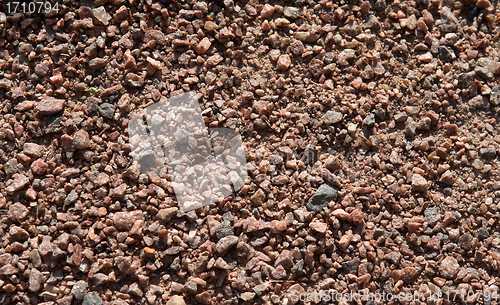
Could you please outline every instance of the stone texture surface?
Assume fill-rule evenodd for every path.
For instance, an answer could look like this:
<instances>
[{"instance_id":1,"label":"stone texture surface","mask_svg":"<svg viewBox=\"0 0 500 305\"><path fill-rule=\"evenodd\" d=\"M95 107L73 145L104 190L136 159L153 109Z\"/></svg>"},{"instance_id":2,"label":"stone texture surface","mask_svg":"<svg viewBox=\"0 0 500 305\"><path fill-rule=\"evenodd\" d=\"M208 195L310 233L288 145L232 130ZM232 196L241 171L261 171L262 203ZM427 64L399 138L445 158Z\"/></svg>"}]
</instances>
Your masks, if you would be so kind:
<instances>
[{"instance_id":1,"label":"stone texture surface","mask_svg":"<svg viewBox=\"0 0 500 305\"><path fill-rule=\"evenodd\" d=\"M498 293L500 231L499 133L500 91L499 11L493 1L260 1L168 1L59 1L59 11L37 14L0 12L0 304L171 304L317 304L292 298L294 294L327 290L347 293L365 290L375 294L409 292L443 296L435 304L449 304L446 294L463 304L488 303L484 298L467 295L471 291ZM205 132L189 134L190 120L177 130L167 120L180 120L182 116L164 109L144 120L163 130L146 128L144 138L134 137L132 117L145 109L191 90L199 101L202 122L212 131L209 142ZM206 164L187 169L186 165L208 155L228 152L239 139L220 139L217 128L230 128L242 137L245 162L228 157L222 175ZM164 154L174 160L147 172L133 157L136 142L144 162L153 158L152 149L171 134L183 143L182 152L174 153L164 144ZM181 185L187 192L205 187L203 197L218 197L211 205L185 212L180 205L172 182L184 183L190 178L197 186ZM227 178L241 183L237 189L211 187L212 183ZM235 174L245 164L248 178L238 180ZM200 179L200 172L208 173L208 179Z\"/></svg>"}]
</instances>

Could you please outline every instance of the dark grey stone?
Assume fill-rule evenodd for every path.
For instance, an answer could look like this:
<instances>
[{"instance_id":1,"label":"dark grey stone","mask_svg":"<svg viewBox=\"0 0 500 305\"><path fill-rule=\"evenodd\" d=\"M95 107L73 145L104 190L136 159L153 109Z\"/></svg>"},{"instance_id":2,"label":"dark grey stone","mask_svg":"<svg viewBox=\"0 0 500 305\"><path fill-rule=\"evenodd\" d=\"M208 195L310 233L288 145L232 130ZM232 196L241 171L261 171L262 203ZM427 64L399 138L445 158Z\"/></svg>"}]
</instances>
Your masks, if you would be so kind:
<instances>
[{"instance_id":1,"label":"dark grey stone","mask_svg":"<svg viewBox=\"0 0 500 305\"><path fill-rule=\"evenodd\" d=\"M428 207L424 212L424 213L426 220L430 226L434 226L435 225L440 221L441 217L439 211L437 207Z\"/></svg>"},{"instance_id":2,"label":"dark grey stone","mask_svg":"<svg viewBox=\"0 0 500 305\"><path fill-rule=\"evenodd\" d=\"M386 1L384 0L377 0L375 3L374 8L375 6L375 10L380 11L381 11L385 10L386 6Z\"/></svg>"},{"instance_id":3,"label":"dark grey stone","mask_svg":"<svg viewBox=\"0 0 500 305\"><path fill-rule=\"evenodd\" d=\"M82 305L102 305L104 304L99 295L94 291L84 296Z\"/></svg>"},{"instance_id":4,"label":"dark grey stone","mask_svg":"<svg viewBox=\"0 0 500 305\"><path fill-rule=\"evenodd\" d=\"M342 268L344 269L345 273L348 273L356 275L358 271L358 269L360 262L360 258L356 258L352 260L345 262L342 263Z\"/></svg>"},{"instance_id":5,"label":"dark grey stone","mask_svg":"<svg viewBox=\"0 0 500 305\"><path fill-rule=\"evenodd\" d=\"M98 110L100 114L100 115L106 118L111 119L113 118L116 107L113 105L108 103L104 103L100 105L99 106Z\"/></svg>"},{"instance_id":6,"label":"dark grey stone","mask_svg":"<svg viewBox=\"0 0 500 305\"><path fill-rule=\"evenodd\" d=\"M215 230L217 238L221 239L222 238L227 236L234 235L234 232L230 222L226 220L225 220L217 226Z\"/></svg>"},{"instance_id":7,"label":"dark grey stone","mask_svg":"<svg viewBox=\"0 0 500 305\"><path fill-rule=\"evenodd\" d=\"M371 113L367 115L363 121L363 125L364 124L370 127L374 126L376 121L375 118L375 114Z\"/></svg>"},{"instance_id":8,"label":"dark grey stone","mask_svg":"<svg viewBox=\"0 0 500 305\"><path fill-rule=\"evenodd\" d=\"M440 11L441 18L440 31L445 33L452 32L456 32L458 28L459 22L459 20L454 16L449 7L445 6L444 5Z\"/></svg>"},{"instance_id":9,"label":"dark grey stone","mask_svg":"<svg viewBox=\"0 0 500 305\"><path fill-rule=\"evenodd\" d=\"M497 85L492 88L492 91L490 95L490 101L492 105L496 106L500 104L500 85Z\"/></svg>"},{"instance_id":10,"label":"dark grey stone","mask_svg":"<svg viewBox=\"0 0 500 305\"><path fill-rule=\"evenodd\" d=\"M494 158L496 156L496 152L497 153L495 148L481 148L479 152L479 153L481 157L489 159L490 158Z\"/></svg>"},{"instance_id":11,"label":"dark grey stone","mask_svg":"<svg viewBox=\"0 0 500 305\"><path fill-rule=\"evenodd\" d=\"M459 237L459 243L458 243L461 248L467 251L471 250L472 246L472 240L473 238L471 234L469 233L465 233Z\"/></svg>"},{"instance_id":12,"label":"dark grey stone","mask_svg":"<svg viewBox=\"0 0 500 305\"><path fill-rule=\"evenodd\" d=\"M299 275L304 273L304 260L302 259L298 261L291 270L293 272L291 273L299 274Z\"/></svg>"},{"instance_id":13,"label":"dark grey stone","mask_svg":"<svg viewBox=\"0 0 500 305\"><path fill-rule=\"evenodd\" d=\"M86 281L78 281L73 287L71 290L71 292L75 298L75 299L79 300L83 299L84 296L87 291L87 289L89 286Z\"/></svg>"},{"instance_id":14,"label":"dark grey stone","mask_svg":"<svg viewBox=\"0 0 500 305\"><path fill-rule=\"evenodd\" d=\"M412 138L415 136L416 132L416 122L412 119L414 118L409 117L406 122L406 126L404 132L406 137L408 138Z\"/></svg>"},{"instance_id":15,"label":"dark grey stone","mask_svg":"<svg viewBox=\"0 0 500 305\"><path fill-rule=\"evenodd\" d=\"M79 197L77 192L74 190L72 190L65 199L64 202L65 205L70 205L74 203L78 200Z\"/></svg>"},{"instance_id":16,"label":"dark grey stone","mask_svg":"<svg viewBox=\"0 0 500 305\"><path fill-rule=\"evenodd\" d=\"M303 162L307 165L313 165L316 161L316 153L315 149L311 146L309 146L305 149L304 154Z\"/></svg>"},{"instance_id":17,"label":"dark grey stone","mask_svg":"<svg viewBox=\"0 0 500 305\"><path fill-rule=\"evenodd\" d=\"M308 203L306 207L309 210L318 213L323 210L323 208L327 206L329 202L337 199L337 190L333 187L327 184L322 184L318 189L314 195L310 198Z\"/></svg>"},{"instance_id":18,"label":"dark grey stone","mask_svg":"<svg viewBox=\"0 0 500 305\"><path fill-rule=\"evenodd\" d=\"M231 212L229 211L223 214L223 220L226 221L233 222L234 220L234 218Z\"/></svg>"},{"instance_id":19,"label":"dark grey stone","mask_svg":"<svg viewBox=\"0 0 500 305\"><path fill-rule=\"evenodd\" d=\"M230 268L227 270L232 270L237 267L238 262L236 260L229 257L222 257L223 260L228 264L228 268Z\"/></svg>"},{"instance_id":20,"label":"dark grey stone","mask_svg":"<svg viewBox=\"0 0 500 305\"><path fill-rule=\"evenodd\" d=\"M480 239L483 240L489 237L489 233L486 229L482 228L480 229L476 232L476 236Z\"/></svg>"},{"instance_id":21,"label":"dark grey stone","mask_svg":"<svg viewBox=\"0 0 500 305\"><path fill-rule=\"evenodd\" d=\"M401 254L399 252L395 252L393 251L388 254L385 259L390 263L395 265L399 264L399 263L401 259Z\"/></svg>"},{"instance_id":22,"label":"dark grey stone","mask_svg":"<svg viewBox=\"0 0 500 305\"><path fill-rule=\"evenodd\" d=\"M441 46L438 48L440 60L441 59L444 62L449 62L456 58L454 51L449 48L445 46Z\"/></svg>"},{"instance_id":23,"label":"dark grey stone","mask_svg":"<svg viewBox=\"0 0 500 305\"><path fill-rule=\"evenodd\" d=\"M300 17L301 15L301 11L299 8L295 7L292 7L288 6L284 8L284 16L288 18L296 19Z\"/></svg>"},{"instance_id":24,"label":"dark grey stone","mask_svg":"<svg viewBox=\"0 0 500 305\"><path fill-rule=\"evenodd\" d=\"M468 88L470 85L472 80L473 80L472 76L466 73L459 74L457 78L459 86L462 88Z\"/></svg>"},{"instance_id":25,"label":"dark grey stone","mask_svg":"<svg viewBox=\"0 0 500 305\"><path fill-rule=\"evenodd\" d=\"M45 133L52 133L59 132L62 130L62 126L60 125L61 121L62 123L63 117L59 115L53 117L48 121L47 126L45 129Z\"/></svg>"},{"instance_id":26,"label":"dark grey stone","mask_svg":"<svg viewBox=\"0 0 500 305\"><path fill-rule=\"evenodd\" d=\"M478 76L482 78L487 81L491 81L495 79L495 77L493 73L491 72L486 68L478 66L474 70Z\"/></svg>"}]
</instances>

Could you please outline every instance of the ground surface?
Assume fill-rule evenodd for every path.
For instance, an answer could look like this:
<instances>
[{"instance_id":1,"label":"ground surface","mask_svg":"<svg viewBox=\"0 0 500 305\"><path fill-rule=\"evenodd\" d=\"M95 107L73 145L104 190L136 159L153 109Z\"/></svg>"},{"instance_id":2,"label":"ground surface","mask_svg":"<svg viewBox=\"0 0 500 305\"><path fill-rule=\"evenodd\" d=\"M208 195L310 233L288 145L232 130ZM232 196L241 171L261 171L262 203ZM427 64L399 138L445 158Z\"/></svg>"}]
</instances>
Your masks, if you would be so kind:
<instances>
[{"instance_id":1,"label":"ground surface","mask_svg":"<svg viewBox=\"0 0 500 305\"><path fill-rule=\"evenodd\" d=\"M487 1L405 1L347 2L279 1L271 5L256 1L184 2L123 0L84 2L61 0L58 12L23 14L8 11L6 0L0 18L0 263L0 304L295 304L298 293L329 289L339 293L350 292L443 294L437 304L472 303L497 304L500 260L498 155L500 151L498 120L500 97L499 29L494 4ZM131 114L158 101L191 90L197 92L207 126L235 128L242 136L248 156L249 182L241 191L221 202L187 213L178 210L167 176L141 175L132 161L126 128Z\"/></svg>"}]
</instances>

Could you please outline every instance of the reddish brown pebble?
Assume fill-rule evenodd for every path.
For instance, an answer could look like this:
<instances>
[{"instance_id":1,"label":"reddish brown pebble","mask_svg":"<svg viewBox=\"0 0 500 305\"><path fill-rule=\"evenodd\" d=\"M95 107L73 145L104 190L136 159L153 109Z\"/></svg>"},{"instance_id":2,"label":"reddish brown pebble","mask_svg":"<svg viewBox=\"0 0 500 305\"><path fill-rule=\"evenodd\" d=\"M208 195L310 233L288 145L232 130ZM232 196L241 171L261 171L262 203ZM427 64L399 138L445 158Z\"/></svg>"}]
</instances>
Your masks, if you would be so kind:
<instances>
[{"instance_id":1,"label":"reddish brown pebble","mask_svg":"<svg viewBox=\"0 0 500 305\"><path fill-rule=\"evenodd\" d=\"M88 133L84 130L78 130L73 136L73 143L75 148L80 149L85 149L90 147L91 145L90 137Z\"/></svg>"},{"instance_id":2,"label":"reddish brown pebble","mask_svg":"<svg viewBox=\"0 0 500 305\"><path fill-rule=\"evenodd\" d=\"M45 115L52 115L62 111L64 107L65 101L65 100L60 99L56 99L52 97L46 97L41 100L41 101L37 103L36 108L38 110L40 114Z\"/></svg>"},{"instance_id":3,"label":"reddish brown pebble","mask_svg":"<svg viewBox=\"0 0 500 305\"><path fill-rule=\"evenodd\" d=\"M204 54L207 52L211 45L211 43L208 37L205 37L199 42L195 49L198 54Z\"/></svg>"},{"instance_id":4,"label":"reddish brown pebble","mask_svg":"<svg viewBox=\"0 0 500 305\"><path fill-rule=\"evenodd\" d=\"M41 159L36 159L31 165L31 170L37 175L41 175L45 174L49 167L47 163L46 163Z\"/></svg>"},{"instance_id":5,"label":"reddish brown pebble","mask_svg":"<svg viewBox=\"0 0 500 305\"><path fill-rule=\"evenodd\" d=\"M454 257L448 256L443 259L439 265L439 272L444 278L449 279L454 279L457 274L460 267L457 260Z\"/></svg>"},{"instance_id":6,"label":"reddish brown pebble","mask_svg":"<svg viewBox=\"0 0 500 305\"><path fill-rule=\"evenodd\" d=\"M412 182L411 187L412 185L412 190L418 192L425 192L428 188L429 186L427 180L419 174L414 174L412 178Z\"/></svg>"},{"instance_id":7,"label":"reddish brown pebble","mask_svg":"<svg viewBox=\"0 0 500 305\"><path fill-rule=\"evenodd\" d=\"M283 70L283 71L287 70L290 66L291 64L291 60L289 55L281 55L278 59L277 65L277 69L279 70Z\"/></svg>"}]
</instances>

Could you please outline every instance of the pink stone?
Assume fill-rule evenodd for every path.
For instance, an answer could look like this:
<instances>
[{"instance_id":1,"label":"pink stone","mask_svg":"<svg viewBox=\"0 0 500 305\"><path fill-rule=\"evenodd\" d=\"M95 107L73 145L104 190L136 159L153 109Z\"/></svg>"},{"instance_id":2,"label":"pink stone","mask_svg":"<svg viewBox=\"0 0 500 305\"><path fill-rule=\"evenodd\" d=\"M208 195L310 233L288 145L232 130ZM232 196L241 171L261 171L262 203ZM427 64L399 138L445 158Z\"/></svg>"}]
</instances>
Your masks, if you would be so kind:
<instances>
[{"instance_id":1,"label":"pink stone","mask_svg":"<svg viewBox=\"0 0 500 305\"><path fill-rule=\"evenodd\" d=\"M34 173L38 175L42 175L45 174L48 169L49 166L41 159L36 159L31 165L31 169L33 172Z\"/></svg>"},{"instance_id":2,"label":"pink stone","mask_svg":"<svg viewBox=\"0 0 500 305\"><path fill-rule=\"evenodd\" d=\"M36 108L42 115L50 115L55 114L62 111L64 107L65 101L66 100L60 99L56 99L52 97L47 97L38 102Z\"/></svg>"},{"instance_id":3,"label":"pink stone","mask_svg":"<svg viewBox=\"0 0 500 305\"><path fill-rule=\"evenodd\" d=\"M345 220L349 217L349 213L346 212L342 209L337 209L332 212L332 215L341 220Z\"/></svg>"},{"instance_id":4,"label":"pink stone","mask_svg":"<svg viewBox=\"0 0 500 305\"><path fill-rule=\"evenodd\" d=\"M110 181L109 175L107 173L103 172L102 172L98 174L96 178L93 182L97 187L103 186L109 183Z\"/></svg>"},{"instance_id":5,"label":"pink stone","mask_svg":"<svg viewBox=\"0 0 500 305\"><path fill-rule=\"evenodd\" d=\"M270 4L265 4L261 11L261 17L267 19L271 17L274 13L275 9L274 6L268 5Z\"/></svg>"},{"instance_id":6,"label":"pink stone","mask_svg":"<svg viewBox=\"0 0 500 305\"><path fill-rule=\"evenodd\" d=\"M186 305L185 301L184 300L183 296L177 295L173 295L167 303L167 305ZM210 299L210 294L209 297Z\"/></svg>"},{"instance_id":7,"label":"pink stone","mask_svg":"<svg viewBox=\"0 0 500 305\"><path fill-rule=\"evenodd\" d=\"M161 31L155 30L150 30L146 32L144 36L144 41L146 44L151 41L155 41L157 44L164 45L166 44L166 40L165 36Z\"/></svg>"},{"instance_id":8,"label":"pink stone","mask_svg":"<svg viewBox=\"0 0 500 305\"><path fill-rule=\"evenodd\" d=\"M128 10L126 6L123 5L117 10L116 11L114 15L113 14L113 19L118 22L119 22L127 18L128 14Z\"/></svg>"},{"instance_id":9,"label":"pink stone","mask_svg":"<svg viewBox=\"0 0 500 305\"><path fill-rule=\"evenodd\" d=\"M85 149L90 147L91 145L90 137L88 133L84 130L78 130L73 136L73 142L74 146L78 149Z\"/></svg>"},{"instance_id":10,"label":"pink stone","mask_svg":"<svg viewBox=\"0 0 500 305\"><path fill-rule=\"evenodd\" d=\"M425 192L428 188L428 184L426 179L419 174L414 174L412 178L412 190L418 192Z\"/></svg>"},{"instance_id":11,"label":"pink stone","mask_svg":"<svg viewBox=\"0 0 500 305\"><path fill-rule=\"evenodd\" d=\"M77 243L74 247L74 251L71 258L73 262L76 266L79 266L81 264L82 256L82 246L78 244Z\"/></svg>"},{"instance_id":12,"label":"pink stone","mask_svg":"<svg viewBox=\"0 0 500 305\"><path fill-rule=\"evenodd\" d=\"M271 222L271 232L276 233L278 233L286 230L288 226L288 222L285 220L282 221L278 220L274 220L272 221Z\"/></svg>"},{"instance_id":13,"label":"pink stone","mask_svg":"<svg viewBox=\"0 0 500 305\"><path fill-rule=\"evenodd\" d=\"M136 88L142 87L144 84L144 78L134 73L128 73L125 77L125 84L128 86Z\"/></svg>"},{"instance_id":14,"label":"pink stone","mask_svg":"<svg viewBox=\"0 0 500 305\"><path fill-rule=\"evenodd\" d=\"M31 161L31 158L28 156L22 153L19 153L17 156L17 160L21 161L22 162L27 162Z\"/></svg>"},{"instance_id":15,"label":"pink stone","mask_svg":"<svg viewBox=\"0 0 500 305\"><path fill-rule=\"evenodd\" d=\"M340 247L345 250L349 246L352 239L352 233L348 232L347 234L342 235L341 239L339 241L339 247Z\"/></svg>"},{"instance_id":16,"label":"pink stone","mask_svg":"<svg viewBox=\"0 0 500 305\"><path fill-rule=\"evenodd\" d=\"M124 195L126 190L127 184L123 183L117 187L113 189L112 190L111 195L115 198L123 198Z\"/></svg>"},{"instance_id":17,"label":"pink stone","mask_svg":"<svg viewBox=\"0 0 500 305\"><path fill-rule=\"evenodd\" d=\"M270 51L269 52L269 56L273 62L276 62L279 58L281 54L281 51L278 49L274 49Z\"/></svg>"},{"instance_id":18,"label":"pink stone","mask_svg":"<svg viewBox=\"0 0 500 305\"><path fill-rule=\"evenodd\" d=\"M211 43L208 37L205 37L200 41L195 50L197 53L201 55L206 53L206 51L210 48L211 44Z\"/></svg>"},{"instance_id":19,"label":"pink stone","mask_svg":"<svg viewBox=\"0 0 500 305\"><path fill-rule=\"evenodd\" d=\"M206 291L205 291L201 293L196 295L195 298L197 302L204 304L212 304L212 299L210 294ZM182 303L178 304L181 305L182 305Z\"/></svg>"},{"instance_id":20,"label":"pink stone","mask_svg":"<svg viewBox=\"0 0 500 305\"><path fill-rule=\"evenodd\" d=\"M266 196L265 192L261 189L258 189L250 198L253 203L257 205L260 205L265 202Z\"/></svg>"},{"instance_id":21,"label":"pink stone","mask_svg":"<svg viewBox=\"0 0 500 305\"><path fill-rule=\"evenodd\" d=\"M43 282L43 276L41 272L34 268L30 270L29 283L29 290L33 292L39 291Z\"/></svg>"},{"instance_id":22,"label":"pink stone","mask_svg":"<svg viewBox=\"0 0 500 305\"><path fill-rule=\"evenodd\" d=\"M298 283L293 285L288 289L288 294L291 295L295 295L299 296L305 293L305 291L303 287L299 284ZM297 304L295 303L299 302L299 298L291 298L289 299L292 305Z\"/></svg>"},{"instance_id":23,"label":"pink stone","mask_svg":"<svg viewBox=\"0 0 500 305\"><path fill-rule=\"evenodd\" d=\"M130 69L135 69L136 67L136 61L132 54L131 53L129 49L127 49L124 54L124 67Z\"/></svg>"},{"instance_id":24,"label":"pink stone","mask_svg":"<svg viewBox=\"0 0 500 305\"><path fill-rule=\"evenodd\" d=\"M272 278L278 280L286 278L287 274L287 273L283 266L282 265L278 265L273 271L272 269L271 276Z\"/></svg>"},{"instance_id":25,"label":"pink stone","mask_svg":"<svg viewBox=\"0 0 500 305\"><path fill-rule=\"evenodd\" d=\"M476 7L481 8L479 9L484 9L488 10L492 5L490 1L486 0L480 0L476 2Z\"/></svg>"},{"instance_id":26,"label":"pink stone","mask_svg":"<svg viewBox=\"0 0 500 305\"><path fill-rule=\"evenodd\" d=\"M363 82L361 78L359 77L355 78L351 83L351 86L358 90L359 90Z\"/></svg>"},{"instance_id":27,"label":"pink stone","mask_svg":"<svg viewBox=\"0 0 500 305\"><path fill-rule=\"evenodd\" d=\"M423 18L424 17L420 17L417 21L416 26L417 30L426 33L428 31L428 27L425 22Z\"/></svg>"},{"instance_id":28,"label":"pink stone","mask_svg":"<svg viewBox=\"0 0 500 305\"><path fill-rule=\"evenodd\" d=\"M8 218L14 221L20 221L25 220L29 213L29 210L22 204L18 202L10 206L8 213Z\"/></svg>"},{"instance_id":29,"label":"pink stone","mask_svg":"<svg viewBox=\"0 0 500 305\"><path fill-rule=\"evenodd\" d=\"M11 237L11 239L18 241L24 241L28 239L29 238L29 234L27 231L20 227L16 226L12 226L9 231L9 233Z\"/></svg>"},{"instance_id":30,"label":"pink stone","mask_svg":"<svg viewBox=\"0 0 500 305\"><path fill-rule=\"evenodd\" d=\"M93 29L94 27L92 18L87 18L83 19L74 21L72 26L73 26L74 29Z\"/></svg>"},{"instance_id":31,"label":"pink stone","mask_svg":"<svg viewBox=\"0 0 500 305\"><path fill-rule=\"evenodd\" d=\"M23 112L31 109L35 106L35 102L34 101L26 100L18 104L14 107L15 110Z\"/></svg>"},{"instance_id":32,"label":"pink stone","mask_svg":"<svg viewBox=\"0 0 500 305\"><path fill-rule=\"evenodd\" d=\"M447 279L454 279L457 274L459 270L460 266L458 262L454 257L449 256L445 258L442 261L439 266L439 271L441 275L442 276Z\"/></svg>"},{"instance_id":33,"label":"pink stone","mask_svg":"<svg viewBox=\"0 0 500 305\"><path fill-rule=\"evenodd\" d=\"M355 209L349 216L349 221L354 223L354 224L358 225L362 223L363 223L364 219L364 213L359 209Z\"/></svg>"},{"instance_id":34,"label":"pink stone","mask_svg":"<svg viewBox=\"0 0 500 305\"><path fill-rule=\"evenodd\" d=\"M43 256L46 256L47 254L52 252L52 237L48 236L44 236L42 242L39 246L38 249L39 253Z\"/></svg>"},{"instance_id":35,"label":"pink stone","mask_svg":"<svg viewBox=\"0 0 500 305\"><path fill-rule=\"evenodd\" d=\"M264 20L261 25L261 29L266 32L271 30L271 27L268 21L266 20Z\"/></svg>"},{"instance_id":36,"label":"pink stone","mask_svg":"<svg viewBox=\"0 0 500 305\"><path fill-rule=\"evenodd\" d=\"M321 76L322 75L323 67L323 61L318 59L312 59L309 64L309 70L313 75L313 76L317 78Z\"/></svg>"},{"instance_id":37,"label":"pink stone","mask_svg":"<svg viewBox=\"0 0 500 305\"><path fill-rule=\"evenodd\" d=\"M311 222L309 225L310 228L319 233L320 233L324 234L327 230L328 229L328 225L325 223L317 221L313 221L315 222Z\"/></svg>"},{"instance_id":38,"label":"pink stone","mask_svg":"<svg viewBox=\"0 0 500 305\"><path fill-rule=\"evenodd\" d=\"M14 125L14 134L16 138L21 138L23 134L24 130L24 127L20 124L17 122Z\"/></svg>"},{"instance_id":39,"label":"pink stone","mask_svg":"<svg viewBox=\"0 0 500 305\"><path fill-rule=\"evenodd\" d=\"M143 220L140 219L135 221L131 230L130 231L130 235L137 235L142 236L142 229L144 225L144 220Z\"/></svg>"},{"instance_id":40,"label":"pink stone","mask_svg":"<svg viewBox=\"0 0 500 305\"><path fill-rule=\"evenodd\" d=\"M453 185L454 181L453 175L452 171L448 170L442 174L440 179L439 181L448 185Z\"/></svg>"},{"instance_id":41,"label":"pink stone","mask_svg":"<svg viewBox=\"0 0 500 305\"><path fill-rule=\"evenodd\" d=\"M132 260L132 257L128 256L129 257L119 256L115 258L114 265L123 273L128 275L135 274L137 270L137 269L141 264L139 260Z\"/></svg>"},{"instance_id":42,"label":"pink stone","mask_svg":"<svg viewBox=\"0 0 500 305\"><path fill-rule=\"evenodd\" d=\"M55 85L60 85L62 84L64 80L61 74L57 74L50 77L50 82Z\"/></svg>"},{"instance_id":43,"label":"pink stone","mask_svg":"<svg viewBox=\"0 0 500 305\"><path fill-rule=\"evenodd\" d=\"M13 267L10 263L6 265L1 267L0 270L0 274L3 275L7 276L15 274L18 272L17 268ZM6 290L6 286L4 286L3 289ZM15 292L15 287L14 290Z\"/></svg>"},{"instance_id":44,"label":"pink stone","mask_svg":"<svg viewBox=\"0 0 500 305\"><path fill-rule=\"evenodd\" d=\"M439 236L433 236L430 240L427 245L428 248L435 250L439 250L440 246L440 240Z\"/></svg>"},{"instance_id":45,"label":"pink stone","mask_svg":"<svg viewBox=\"0 0 500 305\"><path fill-rule=\"evenodd\" d=\"M35 74L40 75L38 76L43 76L47 75L50 70L50 64L48 60L45 60L35 66Z\"/></svg>"},{"instance_id":46,"label":"pink stone","mask_svg":"<svg viewBox=\"0 0 500 305\"><path fill-rule=\"evenodd\" d=\"M363 195L367 194L372 193L376 190L374 187L353 187L353 193L357 194L358 195Z\"/></svg>"},{"instance_id":47,"label":"pink stone","mask_svg":"<svg viewBox=\"0 0 500 305\"><path fill-rule=\"evenodd\" d=\"M277 64L277 69L280 70L284 70L282 71L288 70L291 64L291 60L290 56L286 54L287 55L283 55L279 56Z\"/></svg>"},{"instance_id":48,"label":"pink stone","mask_svg":"<svg viewBox=\"0 0 500 305\"><path fill-rule=\"evenodd\" d=\"M211 56L207 59L206 64L209 66L215 66L220 63L223 59L223 57L221 55L217 54L212 56Z\"/></svg>"},{"instance_id":49,"label":"pink stone","mask_svg":"<svg viewBox=\"0 0 500 305\"><path fill-rule=\"evenodd\" d=\"M113 220L115 225L117 229L124 230L131 230L136 220L144 220L144 217L142 211L138 210L135 211L127 212L118 212L114 215Z\"/></svg>"},{"instance_id":50,"label":"pink stone","mask_svg":"<svg viewBox=\"0 0 500 305\"><path fill-rule=\"evenodd\" d=\"M105 67L109 61L108 59L104 58L95 58L89 61L89 68L90 68L95 70L100 69ZM129 51L128 49L127 51Z\"/></svg>"},{"instance_id":51,"label":"pink stone","mask_svg":"<svg viewBox=\"0 0 500 305\"><path fill-rule=\"evenodd\" d=\"M6 265L12 261L12 254L8 253L5 253L0 255L0 266L2 266Z\"/></svg>"},{"instance_id":52,"label":"pink stone","mask_svg":"<svg viewBox=\"0 0 500 305\"><path fill-rule=\"evenodd\" d=\"M250 217L250 218L245 220L244 224L245 232L253 232L258 231L260 226L259 221L257 221L254 217Z\"/></svg>"},{"instance_id":53,"label":"pink stone","mask_svg":"<svg viewBox=\"0 0 500 305\"><path fill-rule=\"evenodd\" d=\"M123 88L123 86L119 84L105 89L101 92L100 96L103 97L107 96L120 92Z\"/></svg>"},{"instance_id":54,"label":"pink stone","mask_svg":"<svg viewBox=\"0 0 500 305\"><path fill-rule=\"evenodd\" d=\"M6 188L7 194L11 195L18 191L22 189L29 183L29 179L25 176L21 174L17 174L16 172L13 177L14 179L12 183Z\"/></svg>"},{"instance_id":55,"label":"pink stone","mask_svg":"<svg viewBox=\"0 0 500 305\"><path fill-rule=\"evenodd\" d=\"M215 247L216 252L220 254L221 255L225 254L230 248L236 245L238 241L238 237L233 235L228 236L224 237L223 238L219 240Z\"/></svg>"},{"instance_id":56,"label":"pink stone","mask_svg":"<svg viewBox=\"0 0 500 305\"><path fill-rule=\"evenodd\" d=\"M402 279L407 283L410 283L414 278L417 273L417 271L415 268L411 267L407 267L405 268L404 268L401 274Z\"/></svg>"},{"instance_id":57,"label":"pink stone","mask_svg":"<svg viewBox=\"0 0 500 305\"><path fill-rule=\"evenodd\" d=\"M60 137L64 150L67 152L71 152L75 150L75 148L73 142L73 137L66 134L65 134Z\"/></svg>"},{"instance_id":58,"label":"pink stone","mask_svg":"<svg viewBox=\"0 0 500 305\"><path fill-rule=\"evenodd\" d=\"M44 151L44 147L35 143L25 143L23 146L23 152L28 155L34 157L38 158L42 156Z\"/></svg>"}]
</instances>

